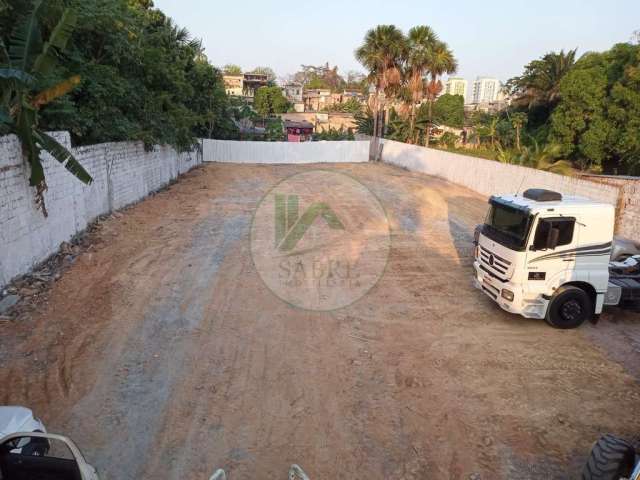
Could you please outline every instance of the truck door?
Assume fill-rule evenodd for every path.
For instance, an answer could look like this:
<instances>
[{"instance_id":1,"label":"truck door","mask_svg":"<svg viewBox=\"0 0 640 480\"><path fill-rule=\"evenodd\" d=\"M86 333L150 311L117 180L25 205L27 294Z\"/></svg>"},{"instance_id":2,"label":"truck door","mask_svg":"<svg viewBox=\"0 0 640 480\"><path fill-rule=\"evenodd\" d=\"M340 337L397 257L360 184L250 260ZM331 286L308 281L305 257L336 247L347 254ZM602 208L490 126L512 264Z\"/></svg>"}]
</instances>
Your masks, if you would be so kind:
<instances>
[{"instance_id":1,"label":"truck door","mask_svg":"<svg viewBox=\"0 0 640 480\"><path fill-rule=\"evenodd\" d=\"M527 288L529 292L548 295L552 289L565 282L576 278L576 255L578 251L579 239L579 226L574 217L539 217L535 226L534 234L527 252Z\"/></svg>"}]
</instances>

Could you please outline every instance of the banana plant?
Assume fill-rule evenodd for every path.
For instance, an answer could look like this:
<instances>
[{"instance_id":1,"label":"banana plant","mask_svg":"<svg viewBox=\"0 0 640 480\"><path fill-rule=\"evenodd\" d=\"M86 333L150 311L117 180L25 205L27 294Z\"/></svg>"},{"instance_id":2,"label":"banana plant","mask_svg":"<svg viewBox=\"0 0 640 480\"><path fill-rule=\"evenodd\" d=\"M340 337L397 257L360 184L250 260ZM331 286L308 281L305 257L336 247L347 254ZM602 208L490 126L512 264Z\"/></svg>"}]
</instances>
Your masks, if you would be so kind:
<instances>
[{"instance_id":1,"label":"banana plant","mask_svg":"<svg viewBox=\"0 0 640 480\"><path fill-rule=\"evenodd\" d=\"M62 164L68 171L85 184L91 184L92 178L68 149L38 127L38 115L41 108L69 92L80 83L80 76L73 76L51 87L44 89L38 89L39 80L52 73L59 63L60 54L64 51L73 31L76 19L74 11L68 7L63 11L48 39L43 40L38 18L43 5L43 0L31 0L31 11L17 24L10 37L8 48L0 37L0 132L16 134L21 143L23 155L30 167L30 185L36 189L36 204L42 211L45 217L48 215L44 201L44 193L47 188L44 171L40 155L44 150Z\"/></svg>"}]
</instances>

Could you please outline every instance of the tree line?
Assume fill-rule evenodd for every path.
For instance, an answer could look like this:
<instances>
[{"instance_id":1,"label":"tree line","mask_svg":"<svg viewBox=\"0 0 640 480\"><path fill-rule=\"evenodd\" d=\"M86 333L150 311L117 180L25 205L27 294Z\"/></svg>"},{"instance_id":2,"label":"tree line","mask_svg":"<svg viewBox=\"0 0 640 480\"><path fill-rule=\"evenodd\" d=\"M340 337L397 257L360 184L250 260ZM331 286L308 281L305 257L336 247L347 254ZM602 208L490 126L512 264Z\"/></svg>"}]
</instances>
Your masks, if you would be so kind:
<instances>
[{"instance_id":1,"label":"tree line","mask_svg":"<svg viewBox=\"0 0 640 480\"><path fill-rule=\"evenodd\" d=\"M426 102L427 114L426 126L423 131L429 132L433 121L433 103L443 88L441 80L442 75L454 73L457 69L457 61L448 45L442 41L431 27L422 25L411 28L406 35L394 25L379 25L366 33L363 43L355 52L356 59L369 71L368 80L375 88L372 111L374 138L382 136L384 129L383 125L384 113L392 104L399 105L397 114L408 123L403 127L407 133L407 141L418 144L421 134L421 124L416 121L418 108L422 101ZM429 144L430 136L427 132L424 136L425 144Z\"/></svg>"},{"instance_id":2,"label":"tree line","mask_svg":"<svg viewBox=\"0 0 640 480\"><path fill-rule=\"evenodd\" d=\"M114 141L140 140L149 148L156 144L169 144L181 151L191 149L200 137L234 138L238 130L232 121L233 107L226 96L221 73L208 62L200 40L192 38L187 30L178 26L147 0L5 0L0 5L0 134L15 133L21 140L25 155L31 167L31 183L38 190L38 201L42 202L46 184L39 158L40 150L47 150L82 181L89 182L91 178L63 147L43 132L57 130L68 130L77 145Z\"/></svg>"},{"instance_id":3,"label":"tree line","mask_svg":"<svg viewBox=\"0 0 640 480\"><path fill-rule=\"evenodd\" d=\"M507 93L513 100L510 107L498 113L475 112L465 116L463 97L440 95L442 90L441 75L455 73L457 65L454 55L428 26L413 27L406 35L393 25L380 25L368 32L361 47L355 52L356 58L369 70L369 80L377 89L371 109L356 115L359 131L402 141L427 145L437 142L441 148L456 149L460 147L460 138L450 132L434 138L438 125L461 128L467 125L469 143L478 148L464 152L505 162L525 165L565 174L578 170L612 174L640 175L640 40L618 44L604 52L588 52L578 58L576 50L549 53L527 64L522 74L509 80L506 85Z\"/></svg>"}]
</instances>

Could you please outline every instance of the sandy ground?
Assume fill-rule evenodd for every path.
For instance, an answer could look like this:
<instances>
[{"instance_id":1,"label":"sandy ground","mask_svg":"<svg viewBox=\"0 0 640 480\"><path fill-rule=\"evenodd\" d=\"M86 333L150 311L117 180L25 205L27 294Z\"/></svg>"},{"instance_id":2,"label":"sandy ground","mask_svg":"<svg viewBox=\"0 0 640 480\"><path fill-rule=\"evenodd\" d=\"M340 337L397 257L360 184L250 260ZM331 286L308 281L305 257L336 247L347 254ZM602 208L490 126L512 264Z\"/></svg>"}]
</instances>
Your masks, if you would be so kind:
<instances>
[{"instance_id":1,"label":"sandy ground","mask_svg":"<svg viewBox=\"0 0 640 480\"><path fill-rule=\"evenodd\" d=\"M385 206L392 230L392 245L385 275L367 295L349 307L331 312L302 311L282 302L262 283L249 254L249 228L258 200L280 179L315 167L210 164L189 173L172 187L104 222L92 238L95 248L83 254L55 285L30 320L0 324L0 403L30 406L51 430L72 436L105 479L206 479L216 467L225 467L233 479L284 479L289 463L300 463L313 479L528 479L577 478L593 441L604 431L630 436L640 433L640 317L615 311L603 316L602 322L571 331L557 331L543 323L507 314L471 286L471 245L473 226L483 218L486 203L476 194L440 180L383 165L361 164L322 167L350 174L370 188Z\"/></svg>"}]
</instances>

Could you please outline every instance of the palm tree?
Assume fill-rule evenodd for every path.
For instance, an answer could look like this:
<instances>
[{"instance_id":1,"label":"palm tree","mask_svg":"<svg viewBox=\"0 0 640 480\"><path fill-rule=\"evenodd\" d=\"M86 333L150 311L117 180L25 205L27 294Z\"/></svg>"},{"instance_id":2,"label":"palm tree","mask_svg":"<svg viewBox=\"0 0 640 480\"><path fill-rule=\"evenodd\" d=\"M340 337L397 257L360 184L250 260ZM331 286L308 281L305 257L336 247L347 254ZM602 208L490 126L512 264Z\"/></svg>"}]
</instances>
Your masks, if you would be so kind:
<instances>
[{"instance_id":1,"label":"palm tree","mask_svg":"<svg viewBox=\"0 0 640 480\"><path fill-rule=\"evenodd\" d=\"M432 114L433 104L438 94L442 89L442 84L439 78L445 74L453 74L457 69L457 61L446 43L439 40L432 50L427 69L430 77L430 81L427 86L427 97L429 112L429 123L431 126L432 120ZM429 146L430 128L427 132L425 144Z\"/></svg>"},{"instance_id":2,"label":"palm tree","mask_svg":"<svg viewBox=\"0 0 640 480\"><path fill-rule=\"evenodd\" d=\"M516 112L511 115L511 123L516 133L516 147L519 152L521 151L521 132L522 128L527 124L528 118L526 114L522 112Z\"/></svg>"},{"instance_id":3,"label":"palm tree","mask_svg":"<svg viewBox=\"0 0 640 480\"><path fill-rule=\"evenodd\" d=\"M30 165L30 185L36 188L36 203L46 217L47 212L44 200L44 193L47 188L43 167L40 157L41 150L45 150L77 178L86 184L92 183L92 178L68 150L56 140L38 128L38 113L42 107L72 90L80 81L79 76L73 76L51 87L42 90L38 89L38 79L52 73L58 64L59 53L65 49L75 23L75 14L70 8L65 9L45 42L41 37L41 29L39 23L39 14L44 2L40 0L31 0L29 13L18 22L10 37L8 50L0 38L0 132L14 134L20 139L23 155Z\"/></svg>"},{"instance_id":4,"label":"palm tree","mask_svg":"<svg viewBox=\"0 0 640 480\"><path fill-rule=\"evenodd\" d=\"M437 35L429 26L424 25L410 28L407 39L408 54L407 55L407 82L410 93L410 130L414 136L416 109L416 105L420 103L424 97L426 88L424 79L426 70L430 67L434 57L434 51L439 42Z\"/></svg>"},{"instance_id":5,"label":"palm tree","mask_svg":"<svg viewBox=\"0 0 640 480\"><path fill-rule=\"evenodd\" d=\"M551 52L541 58L526 65L524 75L509 80L508 87L515 95L517 104L531 109L538 106L552 107L559 99L559 91L560 81L573 67L576 61L576 49L567 51Z\"/></svg>"},{"instance_id":6,"label":"palm tree","mask_svg":"<svg viewBox=\"0 0 640 480\"><path fill-rule=\"evenodd\" d=\"M489 138L491 147L495 148L496 143L495 141L497 134L497 127L499 119L496 115L490 119L489 123L484 124L477 127L478 136L481 138Z\"/></svg>"},{"instance_id":7,"label":"palm tree","mask_svg":"<svg viewBox=\"0 0 640 480\"><path fill-rule=\"evenodd\" d=\"M376 89L373 108L374 112L374 141L375 153L377 157L377 137L380 136L382 130L379 118L380 112L384 110L384 100L380 98L381 94L392 97L396 94L402 83L402 66L405 60L407 49L406 39L401 31L393 25L379 25L366 33L363 44L355 51L356 58L369 72L369 79L374 84Z\"/></svg>"},{"instance_id":8,"label":"palm tree","mask_svg":"<svg viewBox=\"0 0 640 480\"><path fill-rule=\"evenodd\" d=\"M553 173L564 175L571 175L574 169L571 163L565 160L558 160L562 152L561 146L556 144L548 144L542 149L538 143L534 141L532 147L523 147L522 152L519 157L519 163L522 165Z\"/></svg>"}]
</instances>

